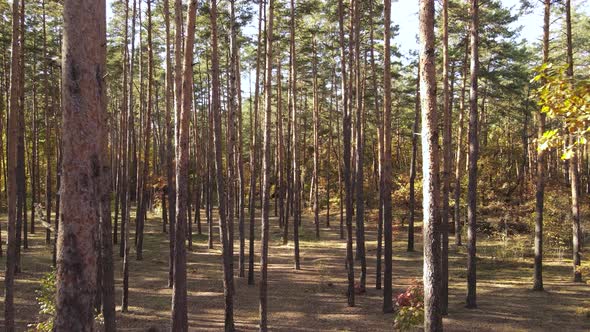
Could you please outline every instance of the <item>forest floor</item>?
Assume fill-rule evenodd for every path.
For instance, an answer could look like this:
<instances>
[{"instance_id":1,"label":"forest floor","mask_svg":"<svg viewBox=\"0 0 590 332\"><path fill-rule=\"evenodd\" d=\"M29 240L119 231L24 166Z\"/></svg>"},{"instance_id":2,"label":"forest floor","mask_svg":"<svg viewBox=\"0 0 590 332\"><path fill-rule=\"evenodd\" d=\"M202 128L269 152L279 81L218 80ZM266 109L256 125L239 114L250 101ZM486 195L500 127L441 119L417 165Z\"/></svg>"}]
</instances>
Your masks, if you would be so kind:
<instances>
[{"instance_id":1,"label":"forest floor","mask_svg":"<svg viewBox=\"0 0 590 332\"><path fill-rule=\"evenodd\" d=\"M516 249L522 247L516 239L498 240L481 235L478 241L477 283L478 309L465 309L464 304L466 289L466 247L455 247L452 236L450 242L449 316L444 319L445 331L590 331L590 285L586 283L572 283L570 253L563 253L564 258L549 254L544 263L545 292L531 292L533 268L530 248ZM332 227L325 227L325 215L321 220L321 240L314 240L313 219L309 215L304 217L301 235L301 271L293 270L293 244L283 245L277 219L272 217L269 268L269 328L274 331L387 331L393 329L393 314L381 314L382 291L375 289L375 267L376 237L374 216L367 218L367 293L356 297L356 307L348 307L346 299L345 242L339 239L339 216L332 215ZM136 261L133 249L130 264L130 312L121 314L117 305L117 327L122 331L169 330L171 298L172 289L167 288L168 264L168 248L167 234L162 233L161 219L155 213L149 215L145 233L143 261ZM223 329L224 315L221 261L219 238L215 227L215 249L207 250L207 235L193 236L193 249L188 254L188 279L189 327L196 331L219 331ZM25 330L27 325L40 320L38 304L35 299L35 290L39 288L39 281L51 266L51 247L44 244L45 232L39 226L35 235L30 236L30 248L22 253L23 272L17 276L15 296L18 330ZM394 294L399 293L415 279L421 278L422 267L421 232L418 226L415 252L406 252L406 229L398 226L394 230L394 251L393 272ZM258 286L247 286L247 278L235 277L235 322L238 330L256 330L258 321ZM116 255L115 263L116 299L120 305L122 284L122 260ZM237 276L238 267L237 256L239 244L236 240L234 268ZM255 276L258 283L259 271L259 259L258 254L255 260ZM255 246L258 253L259 218L257 218L256 241ZM360 268L355 260L355 276L358 280ZM1 216L2 230L6 229L6 216ZM4 287L1 287L0 296L4 296ZM0 261L4 267L4 256Z\"/></svg>"}]
</instances>

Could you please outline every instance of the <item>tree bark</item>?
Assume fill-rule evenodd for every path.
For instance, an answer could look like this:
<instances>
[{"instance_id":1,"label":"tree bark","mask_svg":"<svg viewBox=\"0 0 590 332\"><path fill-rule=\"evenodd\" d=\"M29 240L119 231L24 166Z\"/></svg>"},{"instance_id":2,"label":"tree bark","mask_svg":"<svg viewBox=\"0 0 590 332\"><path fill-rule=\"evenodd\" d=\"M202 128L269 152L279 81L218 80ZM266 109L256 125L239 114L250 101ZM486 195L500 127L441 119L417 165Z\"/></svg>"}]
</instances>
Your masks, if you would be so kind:
<instances>
[{"instance_id":1,"label":"tree bark","mask_svg":"<svg viewBox=\"0 0 590 332\"><path fill-rule=\"evenodd\" d=\"M348 306L355 306L353 243L353 233L352 222L353 208L351 168L351 119L348 95L349 89L347 80L346 57L346 53L344 35L344 11L343 0L338 0L339 20L340 61L342 81L342 105L343 109L342 113L343 155L343 174L345 186L346 200L346 224L347 236L346 261L348 284L347 292Z\"/></svg>"},{"instance_id":2,"label":"tree bark","mask_svg":"<svg viewBox=\"0 0 590 332\"><path fill-rule=\"evenodd\" d=\"M467 64L469 52L468 36L465 39L465 51L463 61L463 77L459 109L459 127L457 135L456 169L455 170L454 205L455 240L455 246L462 246L462 230L463 224L460 211L461 209L460 203L461 197L461 180L465 162L463 145L464 127L465 99L468 69Z\"/></svg>"},{"instance_id":3,"label":"tree bark","mask_svg":"<svg viewBox=\"0 0 590 332\"><path fill-rule=\"evenodd\" d=\"M438 231L440 226L439 205L439 182L438 175L439 169L438 132L437 128L438 122L436 108L436 81L434 31L434 0L421 0L419 13L420 21L420 85L422 124L423 185L423 206L424 272L424 331L442 331L443 327L440 309L440 287L441 283L440 266L440 235Z\"/></svg>"},{"instance_id":4,"label":"tree bark","mask_svg":"<svg viewBox=\"0 0 590 332\"><path fill-rule=\"evenodd\" d=\"M106 55L106 7L104 1L84 0L80 1L66 0L64 4L64 25L62 73L63 127L62 139L63 157L63 180L61 188L62 219L57 248L57 291L55 329L59 331L94 331L94 310L93 303L96 292L98 231L100 211L99 200L101 181L100 171L101 165L100 157L103 151L103 143L101 137L106 109L106 88L104 83Z\"/></svg>"},{"instance_id":5,"label":"tree bark","mask_svg":"<svg viewBox=\"0 0 590 332\"><path fill-rule=\"evenodd\" d=\"M469 143L468 206L468 247L467 278L468 284L466 304L466 308L476 308L476 244L477 180L477 167L479 143L478 140L478 78L479 65L478 44L478 28L479 24L478 15L479 11L478 6L478 0L470 0L470 12L471 16L470 29L471 56L470 71L471 76L470 91L469 133L468 138Z\"/></svg>"},{"instance_id":6,"label":"tree bark","mask_svg":"<svg viewBox=\"0 0 590 332\"><path fill-rule=\"evenodd\" d=\"M392 294L392 263L393 259L392 254L392 213L391 192L392 182L391 137L391 50L390 46L391 40L391 0L384 0L384 75L383 124L383 167L380 173L383 179L380 182L382 187L381 196L383 203L383 221L384 243L384 254L385 268L384 272L383 313L389 313L393 311Z\"/></svg>"},{"instance_id":7,"label":"tree bark","mask_svg":"<svg viewBox=\"0 0 590 332\"><path fill-rule=\"evenodd\" d=\"M293 236L294 246L294 266L296 270L300 269L299 234L299 227L301 220L301 201L300 196L301 187L298 144L297 105L297 71L295 39L295 28L296 24L295 7L295 0L291 0L290 13L290 84L291 86L290 99L292 126L291 132L292 148L293 193L292 197L293 203L293 228L294 232Z\"/></svg>"},{"instance_id":8,"label":"tree bark","mask_svg":"<svg viewBox=\"0 0 590 332\"><path fill-rule=\"evenodd\" d=\"M448 33L448 0L442 0L442 14L443 34L442 38L443 54L443 160L442 183L441 242L441 278L442 282L441 287L441 315L448 315L448 261L449 207L450 179L452 160L451 123L452 125L449 85L449 66Z\"/></svg>"},{"instance_id":9,"label":"tree bark","mask_svg":"<svg viewBox=\"0 0 590 332\"><path fill-rule=\"evenodd\" d=\"M313 158L313 178L311 191L313 191L313 208L314 216L315 236L316 240L320 238L319 220L320 205L319 207L319 157L319 103L317 75L317 63L315 34L312 37L312 65L313 109L313 145L314 149Z\"/></svg>"},{"instance_id":10,"label":"tree bark","mask_svg":"<svg viewBox=\"0 0 590 332\"><path fill-rule=\"evenodd\" d=\"M174 129L172 125L173 92L174 86L173 77L174 79L171 55L170 13L169 0L164 0L163 5L165 28L165 60L166 64L165 83L165 126L166 132L165 136L166 162L166 181L167 179L166 198L168 201L168 214L167 218L169 226L169 241L170 249L169 262L168 285L171 289L173 285L173 265L174 237L173 237L176 211L175 212L176 201L175 203L174 184L174 158L175 154L174 145Z\"/></svg>"},{"instance_id":11,"label":"tree bark","mask_svg":"<svg viewBox=\"0 0 590 332\"><path fill-rule=\"evenodd\" d=\"M129 83L127 87L128 103L126 114L127 119L125 132L126 140L124 153L125 157L124 164L124 176L126 180L123 185L124 204L123 223L124 231L122 228L122 234L124 234L124 239L121 243L123 247L123 286L121 312L128 312L129 286L129 255L130 245L129 241L130 225L130 211L131 191L130 182L132 169L131 159L133 154L131 149L133 142L132 132L134 111L133 88L133 81L135 49L135 37L136 9L136 0L133 0L133 5L131 25L131 44L129 60ZM128 12L128 6L126 6L126 17Z\"/></svg>"},{"instance_id":12,"label":"tree bark","mask_svg":"<svg viewBox=\"0 0 590 332\"><path fill-rule=\"evenodd\" d=\"M356 249L357 257L360 261L361 268L360 279L360 291L364 292L366 285L366 255L365 242L364 219L364 174L364 128L363 124L364 118L363 92L364 88L363 85L364 79L361 79L360 26L360 2L357 0L351 0L352 9L351 25L353 31L354 55L354 68L355 116L355 127L354 131L355 137L355 174L354 189L356 208L355 215L356 219Z\"/></svg>"},{"instance_id":13,"label":"tree bark","mask_svg":"<svg viewBox=\"0 0 590 332\"><path fill-rule=\"evenodd\" d=\"M53 158L52 155L50 113L51 109L48 102L49 98L49 78L48 69L47 42L46 22L45 1L42 2L43 10L43 33L44 55L46 60L44 62L45 69L44 82L45 129L45 142L44 146L46 159L45 190L45 211L46 221L50 224L52 207L52 179L51 166ZM51 234L51 230L47 229L46 230L45 244L50 244Z\"/></svg>"},{"instance_id":14,"label":"tree bark","mask_svg":"<svg viewBox=\"0 0 590 332\"><path fill-rule=\"evenodd\" d=\"M219 213L220 235L222 246L223 268L224 279L225 317L225 331L231 331L235 330L233 316L233 300L234 290L232 264L232 259L229 240L228 231L226 208L227 203L224 177L223 172L222 151L220 85L219 61L218 52L217 27L217 0L211 0L210 18L211 22L211 51L212 69L211 73L212 79L212 107L214 127L215 161L215 165L218 197Z\"/></svg>"},{"instance_id":15,"label":"tree bark","mask_svg":"<svg viewBox=\"0 0 590 332\"><path fill-rule=\"evenodd\" d=\"M193 49L195 34L195 29L197 0L193 0L189 2L183 64L181 100L181 109L177 121L176 127L178 131L176 135L176 179L177 187L176 214L174 246L174 283L172 299L172 331L188 331L187 299L186 238L187 209L189 205L189 157L190 116L193 92L193 71L192 67L193 57Z\"/></svg>"},{"instance_id":16,"label":"tree bark","mask_svg":"<svg viewBox=\"0 0 590 332\"><path fill-rule=\"evenodd\" d=\"M12 53L10 69L11 73L10 78L10 107L7 126L7 195L8 199L7 248L7 253L5 277L4 316L4 324L6 331L12 332L15 331L14 291L14 278L16 266L16 217L17 190L16 177L17 167L16 163L17 155L16 147L17 127L17 120L19 109L20 82L19 84L21 66L20 59L21 45L20 40L19 7L19 0L13 0L12 17Z\"/></svg>"},{"instance_id":17,"label":"tree bark","mask_svg":"<svg viewBox=\"0 0 590 332\"><path fill-rule=\"evenodd\" d=\"M248 274L248 285L254 285L254 241L255 219L256 185L257 175L258 151L257 147L258 143L258 120L260 73L261 61L262 54L261 49L263 31L262 28L263 2L260 1L258 15L259 19L258 26L258 36L256 64L254 102L254 108L250 111L254 113L251 116L251 133L250 156L250 181L249 204L249 251Z\"/></svg>"},{"instance_id":18,"label":"tree bark","mask_svg":"<svg viewBox=\"0 0 590 332\"><path fill-rule=\"evenodd\" d=\"M271 172L270 168L271 130L272 104L272 66L273 20L274 0L269 0L267 9L266 22L266 69L265 92L265 111L264 128L262 173L263 179L262 194L263 198L261 236L261 250L260 303L260 324L259 328L260 332L268 330L267 315L268 308L267 299L268 277L267 278L268 265L269 219L269 213Z\"/></svg>"},{"instance_id":19,"label":"tree bark","mask_svg":"<svg viewBox=\"0 0 590 332\"><path fill-rule=\"evenodd\" d=\"M579 167L578 162L578 150L577 145L572 146L573 153L569 167L571 194L572 226L573 233L572 238L573 262L573 282L582 282L581 263L581 248L580 207L579 201L580 191ZM574 79L574 69L572 43L571 4L571 0L565 0L566 19L567 59L567 69L566 73L571 85ZM576 144L577 137L570 133L570 140L571 144Z\"/></svg>"},{"instance_id":20,"label":"tree bark","mask_svg":"<svg viewBox=\"0 0 590 332\"><path fill-rule=\"evenodd\" d=\"M414 240L415 230L414 226L415 218L415 183L417 168L418 133L420 120L421 101L420 88L420 70L418 70L416 85L415 108L415 113L412 134L412 153L410 165L409 194L409 208L410 212L409 215L408 228L407 251L412 253L414 250Z\"/></svg>"}]
</instances>

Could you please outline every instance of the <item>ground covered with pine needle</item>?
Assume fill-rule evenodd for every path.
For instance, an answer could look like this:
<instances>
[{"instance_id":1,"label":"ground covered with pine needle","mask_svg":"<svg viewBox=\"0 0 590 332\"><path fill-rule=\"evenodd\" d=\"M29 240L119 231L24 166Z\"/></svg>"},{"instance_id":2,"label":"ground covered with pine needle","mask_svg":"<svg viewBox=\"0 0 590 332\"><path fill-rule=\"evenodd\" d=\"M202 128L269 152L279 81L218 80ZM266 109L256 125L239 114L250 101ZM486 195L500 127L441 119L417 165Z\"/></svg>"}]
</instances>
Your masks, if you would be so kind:
<instances>
[{"instance_id":1,"label":"ground covered with pine needle","mask_svg":"<svg viewBox=\"0 0 590 332\"><path fill-rule=\"evenodd\" d=\"M571 261L569 252L547 252L544 264L545 292L531 292L533 268L532 249L521 243L530 243L530 236L504 239L480 235L478 241L478 309L466 309L463 304L466 293L466 247L455 247L452 235L450 242L449 314L444 320L445 331L590 331L590 284L571 282ZM348 307L346 297L345 242L339 238L339 216L332 214L331 227L326 227L325 215L322 216L321 240L316 240L313 231L313 217L304 216L301 234L301 271L294 270L292 241L283 246L277 218L272 218L269 269L269 328L274 331L387 331L393 329L394 314L381 314L382 290L375 290L376 233L374 216L367 217L367 259L368 273L366 294L356 296L356 307ZM172 289L167 288L168 266L168 235L163 233L159 211L153 211L146 223L143 260L137 262L131 249L129 312L124 314L120 312L122 284L122 259L118 257L118 246L114 249L118 331L169 330ZM217 225L215 220L214 250L207 249L207 234L193 235L193 249L188 252L188 307L190 329L196 331L219 331L223 329L224 315L222 277L222 263ZM45 231L38 227L36 234L29 236L29 248L22 253L22 273L17 274L15 296L18 330L26 330L28 325L46 319L39 312L35 292L44 273L51 269L51 246L45 245ZM415 279L421 279L422 263L420 228L417 229L416 252L406 252L406 228L396 224L394 232L394 251L393 272L394 294L399 293ZM236 224L235 231L235 320L237 331L257 330L258 316L258 287L247 285L247 278L238 278L238 245ZM260 219L257 218L255 248L259 252ZM255 261L255 276L258 283L259 259L257 254ZM1 216L2 230L6 230L6 216ZM359 276L359 263L355 260L355 278ZM207 228L204 223L202 228L205 233ZM5 256L0 261L5 266ZM2 234L5 243L6 232Z\"/></svg>"}]
</instances>

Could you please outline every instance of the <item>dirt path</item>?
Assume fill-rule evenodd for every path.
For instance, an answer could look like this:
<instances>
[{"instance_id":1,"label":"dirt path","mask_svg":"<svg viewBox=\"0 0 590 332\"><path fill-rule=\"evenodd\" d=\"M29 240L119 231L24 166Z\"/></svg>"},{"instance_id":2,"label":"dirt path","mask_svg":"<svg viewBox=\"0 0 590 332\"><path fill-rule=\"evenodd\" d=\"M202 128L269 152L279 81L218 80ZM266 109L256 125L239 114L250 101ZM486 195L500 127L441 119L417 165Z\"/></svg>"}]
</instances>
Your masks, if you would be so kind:
<instances>
[{"instance_id":1,"label":"dirt path","mask_svg":"<svg viewBox=\"0 0 590 332\"><path fill-rule=\"evenodd\" d=\"M464 308L465 284L465 249L451 247L450 268L450 295L449 316L444 321L446 331L590 331L590 285L569 283L571 261L545 260L545 277L546 293L531 292L532 259L495 259L500 243L483 239L477 244L481 257L478 263L478 309L470 310ZM304 218L304 229L301 235L301 271L293 270L292 244L282 245L276 219L272 220L269 273L269 324L272 331L392 331L393 316L381 314L381 290L375 290L375 241L367 243L368 261L367 294L356 297L356 307L350 308L346 303L345 243L338 238L338 218L333 218L331 228L321 228L321 241L313 240L311 219ZM161 233L161 221L152 215L146 226L144 261L130 260L130 312L125 314L117 313L117 323L120 331L144 331L152 327L161 331L169 330L171 290L167 288L168 252L167 236ZM189 325L193 331L218 331L223 329L223 298L221 262L217 233L214 250L207 250L206 235L194 236L194 246L188 257ZM24 272L18 276L16 292L17 318L20 329L37 320L37 305L34 299L34 289L38 287L38 281L50 264L50 249L44 245L44 233L38 232L31 239L32 247L23 256ZM396 230L394 236L394 294L399 292L415 278L421 278L422 257L419 237L416 253L405 252L405 232ZM236 278L235 318L237 330L256 330L258 319L258 287L248 286L246 278ZM121 293L121 259L116 256L116 297L119 304ZM366 238L375 240L374 221L369 220ZM257 279L259 257L255 258ZM237 258L234 265L237 274Z\"/></svg>"}]
</instances>

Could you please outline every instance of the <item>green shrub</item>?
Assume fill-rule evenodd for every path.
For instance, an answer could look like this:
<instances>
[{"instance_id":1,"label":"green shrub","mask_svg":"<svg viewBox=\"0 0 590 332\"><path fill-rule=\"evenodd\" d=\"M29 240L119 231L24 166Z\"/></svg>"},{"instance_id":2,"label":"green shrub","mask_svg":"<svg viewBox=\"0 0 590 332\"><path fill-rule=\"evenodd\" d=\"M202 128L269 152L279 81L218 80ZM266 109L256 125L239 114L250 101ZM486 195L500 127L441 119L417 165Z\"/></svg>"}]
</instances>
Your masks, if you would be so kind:
<instances>
[{"instance_id":1,"label":"green shrub","mask_svg":"<svg viewBox=\"0 0 590 332\"><path fill-rule=\"evenodd\" d=\"M46 319L35 324L29 324L28 326L30 330L40 332L49 332L53 331L55 315L56 315L56 273L55 269L53 269L44 275L40 281L41 287L35 291L36 295L36 299L39 306L39 312L40 316ZM104 323L103 317L101 313L97 313L95 317L96 326L99 327Z\"/></svg>"},{"instance_id":2,"label":"green shrub","mask_svg":"<svg viewBox=\"0 0 590 332\"><path fill-rule=\"evenodd\" d=\"M40 307L39 314L47 319L36 324L29 324L29 328L30 328L36 331L49 332L53 330L54 319L56 312L56 302L55 298L56 290L56 273L54 269L44 275L41 281L41 288L35 291L36 295L36 299Z\"/></svg>"},{"instance_id":3,"label":"green shrub","mask_svg":"<svg viewBox=\"0 0 590 332\"><path fill-rule=\"evenodd\" d=\"M395 314L394 323L394 329L402 331L407 331L423 324L424 318L424 291L422 281L414 280L410 286L403 292L397 295L395 304L397 309Z\"/></svg>"}]
</instances>

